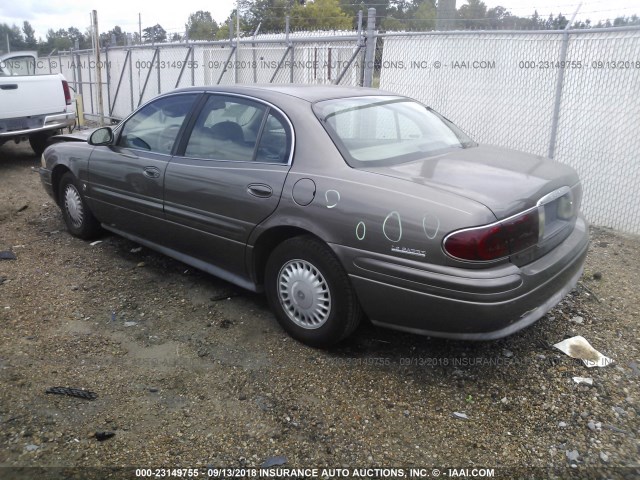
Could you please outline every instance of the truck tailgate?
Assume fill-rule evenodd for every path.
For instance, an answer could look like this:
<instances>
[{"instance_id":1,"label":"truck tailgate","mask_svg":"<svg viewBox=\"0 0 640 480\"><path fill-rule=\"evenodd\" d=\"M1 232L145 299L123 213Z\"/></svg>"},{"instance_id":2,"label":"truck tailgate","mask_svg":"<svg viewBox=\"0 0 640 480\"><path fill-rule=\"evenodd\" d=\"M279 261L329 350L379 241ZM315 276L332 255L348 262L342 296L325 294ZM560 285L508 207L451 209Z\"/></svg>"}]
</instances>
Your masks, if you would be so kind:
<instances>
[{"instance_id":1,"label":"truck tailgate","mask_svg":"<svg viewBox=\"0 0 640 480\"><path fill-rule=\"evenodd\" d=\"M58 75L34 75L32 76L0 76L0 103L3 118L13 118L64 112L66 108L65 96L62 86L62 77Z\"/></svg>"}]
</instances>

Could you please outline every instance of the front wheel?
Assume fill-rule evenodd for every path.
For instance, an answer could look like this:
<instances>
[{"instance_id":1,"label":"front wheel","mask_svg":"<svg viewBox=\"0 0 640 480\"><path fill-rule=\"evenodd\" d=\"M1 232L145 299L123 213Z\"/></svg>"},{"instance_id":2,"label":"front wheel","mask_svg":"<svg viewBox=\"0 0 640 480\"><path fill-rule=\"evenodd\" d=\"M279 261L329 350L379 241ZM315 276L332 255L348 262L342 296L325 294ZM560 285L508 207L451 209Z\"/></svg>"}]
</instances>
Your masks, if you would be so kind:
<instances>
[{"instance_id":1,"label":"front wheel","mask_svg":"<svg viewBox=\"0 0 640 480\"><path fill-rule=\"evenodd\" d=\"M90 210L82 194L76 177L72 173L68 172L62 176L59 186L59 202L65 222L70 233L75 236L86 240L95 237L100 231L100 225Z\"/></svg>"},{"instance_id":2,"label":"front wheel","mask_svg":"<svg viewBox=\"0 0 640 480\"><path fill-rule=\"evenodd\" d=\"M341 264L331 250L321 240L308 236L302 236L287 240L274 249L267 263L265 273L265 289L269 303L282 327L294 338L308 345L316 347L328 347L345 338L353 332L361 320L362 312L355 293Z\"/></svg>"}]
</instances>

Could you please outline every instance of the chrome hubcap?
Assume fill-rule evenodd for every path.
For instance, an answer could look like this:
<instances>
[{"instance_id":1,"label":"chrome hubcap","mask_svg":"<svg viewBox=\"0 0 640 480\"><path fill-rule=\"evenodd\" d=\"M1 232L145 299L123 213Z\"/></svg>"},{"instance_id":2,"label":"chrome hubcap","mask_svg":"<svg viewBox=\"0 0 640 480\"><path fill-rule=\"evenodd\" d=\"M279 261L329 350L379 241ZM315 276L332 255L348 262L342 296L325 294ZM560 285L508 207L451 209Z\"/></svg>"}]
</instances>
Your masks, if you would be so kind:
<instances>
[{"instance_id":1,"label":"chrome hubcap","mask_svg":"<svg viewBox=\"0 0 640 480\"><path fill-rule=\"evenodd\" d=\"M82 225L84 214L81 196L76 188L73 184L68 184L64 191L64 201L65 209L72 224L76 228L80 228Z\"/></svg>"},{"instance_id":2,"label":"chrome hubcap","mask_svg":"<svg viewBox=\"0 0 640 480\"><path fill-rule=\"evenodd\" d=\"M299 326L306 329L316 329L325 324L331 311L331 298L328 284L323 276L315 266L304 260L297 259L287 262L281 269L278 276L278 293L281 304L290 319Z\"/></svg>"}]
</instances>

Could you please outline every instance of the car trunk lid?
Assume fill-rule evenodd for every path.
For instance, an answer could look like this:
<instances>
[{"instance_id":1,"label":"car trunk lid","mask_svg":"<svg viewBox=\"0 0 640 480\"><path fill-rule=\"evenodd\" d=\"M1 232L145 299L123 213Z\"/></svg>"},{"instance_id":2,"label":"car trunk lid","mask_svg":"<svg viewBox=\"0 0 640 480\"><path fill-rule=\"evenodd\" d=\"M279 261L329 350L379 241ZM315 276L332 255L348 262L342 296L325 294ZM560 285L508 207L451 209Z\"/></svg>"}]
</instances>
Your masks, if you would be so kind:
<instances>
[{"instance_id":1,"label":"car trunk lid","mask_svg":"<svg viewBox=\"0 0 640 480\"><path fill-rule=\"evenodd\" d=\"M420 160L389 166L365 167L361 169L374 173L425 185L454 193L481 203L491 210L499 221L503 221L528 210L537 210L540 220L538 244L520 252L512 252L511 258L514 263L523 264L535 260L553 248L569 235L573 228L582 194L577 173L571 168L543 157L489 145L470 148L452 150Z\"/></svg>"}]
</instances>

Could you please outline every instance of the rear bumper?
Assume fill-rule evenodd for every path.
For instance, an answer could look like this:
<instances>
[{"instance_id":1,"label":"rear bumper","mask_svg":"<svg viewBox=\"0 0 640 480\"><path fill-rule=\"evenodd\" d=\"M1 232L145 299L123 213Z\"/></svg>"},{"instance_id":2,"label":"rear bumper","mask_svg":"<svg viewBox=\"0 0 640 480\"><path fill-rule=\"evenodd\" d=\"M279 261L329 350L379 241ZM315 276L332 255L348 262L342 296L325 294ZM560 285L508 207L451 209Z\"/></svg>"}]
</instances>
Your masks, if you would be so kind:
<instances>
[{"instance_id":1,"label":"rear bumper","mask_svg":"<svg viewBox=\"0 0 640 480\"><path fill-rule=\"evenodd\" d=\"M75 112L66 112L58 114L43 115L19 119L0 120L0 138L4 139L31 135L35 133L46 131L57 130L68 127L73 126L75 122ZM10 122L22 125L18 128L14 129L9 128Z\"/></svg>"},{"instance_id":2,"label":"rear bumper","mask_svg":"<svg viewBox=\"0 0 640 480\"><path fill-rule=\"evenodd\" d=\"M470 270L432 265L379 255L334 245L334 250L346 267L363 308L373 323L382 326L437 337L471 340L489 340L504 337L530 325L546 314L575 286L581 275L588 245L588 227L583 218L579 218L571 235L553 250L536 261L521 267L510 264L483 270Z\"/></svg>"}]
</instances>

